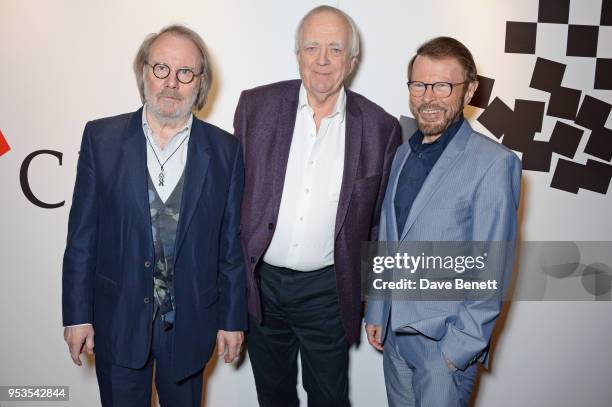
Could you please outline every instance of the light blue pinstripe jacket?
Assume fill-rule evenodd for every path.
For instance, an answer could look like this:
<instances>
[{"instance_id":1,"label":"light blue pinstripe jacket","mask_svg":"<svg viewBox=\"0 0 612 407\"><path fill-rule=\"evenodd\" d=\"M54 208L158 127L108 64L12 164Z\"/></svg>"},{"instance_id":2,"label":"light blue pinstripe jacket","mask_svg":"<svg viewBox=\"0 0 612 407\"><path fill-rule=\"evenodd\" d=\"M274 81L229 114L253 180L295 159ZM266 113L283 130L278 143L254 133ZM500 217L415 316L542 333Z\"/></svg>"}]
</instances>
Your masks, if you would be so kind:
<instances>
[{"instance_id":1,"label":"light blue pinstripe jacket","mask_svg":"<svg viewBox=\"0 0 612 407\"><path fill-rule=\"evenodd\" d=\"M381 214L379 234L379 241L495 241L510 242L512 260L515 240L517 235L517 211L520 194L521 162L514 153L498 143L474 131L466 120L432 169L415 200L402 232L397 230L394 203L399 174L411 150L408 142L401 145L397 151L393 163ZM373 300L368 302L365 317L366 323L382 325L384 334L389 323L392 331L418 331L435 340L439 340L444 354L456 367L463 369L475 360L486 361L490 337L501 307L501 301L392 301L389 295L385 300ZM505 273L511 273L511 260L505 267Z\"/></svg>"}]
</instances>

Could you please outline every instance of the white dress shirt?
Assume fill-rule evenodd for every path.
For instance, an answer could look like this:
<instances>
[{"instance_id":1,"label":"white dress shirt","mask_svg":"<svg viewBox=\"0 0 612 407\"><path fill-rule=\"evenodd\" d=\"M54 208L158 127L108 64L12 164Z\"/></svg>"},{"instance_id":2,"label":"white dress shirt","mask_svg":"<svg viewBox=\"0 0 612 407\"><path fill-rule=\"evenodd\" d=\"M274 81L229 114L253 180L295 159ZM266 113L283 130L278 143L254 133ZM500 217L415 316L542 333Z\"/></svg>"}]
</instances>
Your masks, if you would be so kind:
<instances>
[{"instance_id":1,"label":"white dress shirt","mask_svg":"<svg viewBox=\"0 0 612 407\"><path fill-rule=\"evenodd\" d=\"M165 203L175 188L184 170L187 159L188 145L193 118L192 113L184 126L166 145L162 150L155 141L152 130L148 124L146 116L146 104L144 104L142 114L142 121L143 131L147 140L147 166L149 174L157 192L163 202ZM164 186L160 185L159 180L159 175L161 171L160 161L164 166Z\"/></svg>"},{"instance_id":2,"label":"white dress shirt","mask_svg":"<svg viewBox=\"0 0 612 407\"><path fill-rule=\"evenodd\" d=\"M334 264L335 223L344 166L346 97L344 87L340 92L333 112L322 120L317 134L313 110L308 103L306 91L303 84L300 89L298 108L285 177L283 190L277 223L273 237L263 259L268 264L300 271L312 271Z\"/></svg>"}]
</instances>

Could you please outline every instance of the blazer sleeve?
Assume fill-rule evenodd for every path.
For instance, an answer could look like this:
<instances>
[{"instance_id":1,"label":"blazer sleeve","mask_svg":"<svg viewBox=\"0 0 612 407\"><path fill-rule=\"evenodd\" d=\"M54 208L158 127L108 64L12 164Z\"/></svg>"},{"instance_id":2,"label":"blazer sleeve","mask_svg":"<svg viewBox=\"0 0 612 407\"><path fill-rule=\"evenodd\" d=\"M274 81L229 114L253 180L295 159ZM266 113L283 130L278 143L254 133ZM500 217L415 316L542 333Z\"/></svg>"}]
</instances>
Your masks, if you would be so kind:
<instances>
[{"instance_id":1,"label":"blazer sleeve","mask_svg":"<svg viewBox=\"0 0 612 407\"><path fill-rule=\"evenodd\" d=\"M384 316L385 292L380 293L375 293L371 285L373 280L372 271L370 271L366 280L368 285L367 290L367 297L364 317L364 321L368 324L379 325L384 325ZM382 207L378 224L378 234L376 237L378 242L385 242L389 240L389 233L387 230L387 208L392 207L392 184L397 176L397 171L393 173L393 168L396 168L396 160L401 161L396 151L394 151L392 157L392 163L390 167L389 172L395 176L392 180L389 174L385 183ZM382 255L386 255L386 251L383 251ZM380 248L380 244L377 246Z\"/></svg>"},{"instance_id":2,"label":"blazer sleeve","mask_svg":"<svg viewBox=\"0 0 612 407\"><path fill-rule=\"evenodd\" d=\"M381 208L384 200L392 164L397 150L401 142L401 130L399 122L396 119L386 146L383 165L383 171L377 196L374 214L375 218L372 229L371 229L369 238L372 242L378 240L379 236L379 228Z\"/></svg>"},{"instance_id":3,"label":"blazer sleeve","mask_svg":"<svg viewBox=\"0 0 612 407\"><path fill-rule=\"evenodd\" d=\"M85 128L81 144L77 167L77 173L69 218L67 242L63 262L62 287L62 300L63 322L64 326L93 323L93 280L95 271L98 228L98 209L97 200L96 169L92 144L91 126L89 122Z\"/></svg>"},{"instance_id":4,"label":"blazer sleeve","mask_svg":"<svg viewBox=\"0 0 612 407\"><path fill-rule=\"evenodd\" d=\"M243 331L247 330L246 283L245 270L240 241L240 213L244 184L244 167L241 147L236 143L236 150L234 154L230 184L224 211L220 239L219 276L220 310L218 324L220 329L230 331Z\"/></svg>"},{"instance_id":5,"label":"blazer sleeve","mask_svg":"<svg viewBox=\"0 0 612 407\"><path fill-rule=\"evenodd\" d=\"M473 211L473 242L496 242L490 245L496 256L488 256L492 263L487 262L487 267L500 278L498 287L503 291L503 281L509 277L513 266L515 242L517 235L517 212L520 194L521 162L515 154L507 153L491 165L481 180L476 190ZM501 309L501 292L497 291L493 298L480 301L463 301L455 322L448 325L447 331L441 342L442 352L456 367L463 370L471 363L477 360L488 346L494 326Z\"/></svg>"}]
</instances>

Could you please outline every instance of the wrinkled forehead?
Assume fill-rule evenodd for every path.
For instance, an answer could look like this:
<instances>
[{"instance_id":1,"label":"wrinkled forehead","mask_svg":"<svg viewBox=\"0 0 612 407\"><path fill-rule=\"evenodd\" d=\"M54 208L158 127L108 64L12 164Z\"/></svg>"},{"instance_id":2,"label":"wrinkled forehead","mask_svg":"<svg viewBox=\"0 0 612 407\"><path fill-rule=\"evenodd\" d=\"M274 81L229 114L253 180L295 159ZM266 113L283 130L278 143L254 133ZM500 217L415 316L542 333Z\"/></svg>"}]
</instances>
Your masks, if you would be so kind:
<instances>
[{"instance_id":1,"label":"wrinkled forehead","mask_svg":"<svg viewBox=\"0 0 612 407\"><path fill-rule=\"evenodd\" d=\"M329 11L321 11L308 17L304 22L301 34L301 43L321 41L324 40L329 43L334 42L345 46L349 45L350 39L350 25L342 15Z\"/></svg>"},{"instance_id":2,"label":"wrinkled forehead","mask_svg":"<svg viewBox=\"0 0 612 407\"><path fill-rule=\"evenodd\" d=\"M184 36L172 33L166 33L159 36L151 45L149 53L149 63L164 63L179 66L186 66L195 68L201 65L201 58L199 50L192 40Z\"/></svg>"}]
</instances>

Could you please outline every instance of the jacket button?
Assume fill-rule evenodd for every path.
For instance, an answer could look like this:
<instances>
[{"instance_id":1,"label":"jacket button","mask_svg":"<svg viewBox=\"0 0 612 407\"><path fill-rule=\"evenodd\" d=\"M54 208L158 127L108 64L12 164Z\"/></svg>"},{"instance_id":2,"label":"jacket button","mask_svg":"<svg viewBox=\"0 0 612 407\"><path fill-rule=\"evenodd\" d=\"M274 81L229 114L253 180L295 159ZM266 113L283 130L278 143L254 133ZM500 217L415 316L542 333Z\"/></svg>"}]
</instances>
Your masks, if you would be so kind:
<instances>
[{"instance_id":1,"label":"jacket button","mask_svg":"<svg viewBox=\"0 0 612 407\"><path fill-rule=\"evenodd\" d=\"M149 304L150 300L149 297L145 297L144 300L144 304Z\"/></svg>"},{"instance_id":2,"label":"jacket button","mask_svg":"<svg viewBox=\"0 0 612 407\"><path fill-rule=\"evenodd\" d=\"M253 265L255 262L255 257L251 257L250 260L250 261Z\"/></svg>"},{"instance_id":3,"label":"jacket button","mask_svg":"<svg viewBox=\"0 0 612 407\"><path fill-rule=\"evenodd\" d=\"M145 261L144 264L145 268L149 268L151 266L151 262L149 261Z\"/></svg>"},{"instance_id":4,"label":"jacket button","mask_svg":"<svg viewBox=\"0 0 612 407\"><path fill-rule=\"evenodd\" d=\"M268 225L268 229L271 230L274 228L274 224L273 223L269 223Z\"/></svg>"}]
</instances>

